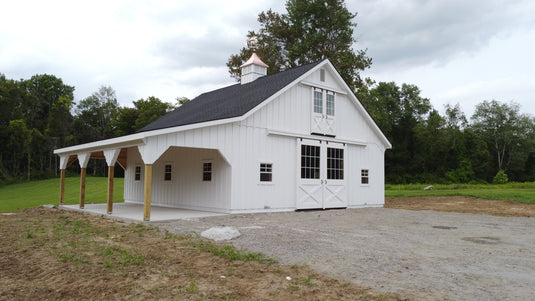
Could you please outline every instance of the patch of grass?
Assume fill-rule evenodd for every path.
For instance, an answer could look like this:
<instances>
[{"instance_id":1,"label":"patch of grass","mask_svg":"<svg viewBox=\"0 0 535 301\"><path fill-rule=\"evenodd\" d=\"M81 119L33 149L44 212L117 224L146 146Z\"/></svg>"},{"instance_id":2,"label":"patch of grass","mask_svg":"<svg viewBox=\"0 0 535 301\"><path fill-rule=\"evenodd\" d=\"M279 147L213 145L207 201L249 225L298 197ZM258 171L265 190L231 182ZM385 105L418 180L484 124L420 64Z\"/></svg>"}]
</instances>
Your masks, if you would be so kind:
<instances>
[{"instance_id":1,"label":"patch of grass","mask_svg":"<svg viewBox=\"0 0 535 301\"><path fill-rule=\"evenodd\" d=\"M0 212L12 212L21 209L35 207L47 204L59 205L59 178L45 180L33 181L17 184L8 185L0 187ZM86 203L105 203L107 199L107 177L94 177L88 176L86 179ZM79 200L80 182L80 177L67 177L65 180L65 195L64 193L65 204L78 204ZM124 178L114 178L114 202L122 202L123 198L123 194Z\"/></svg>"},{"instance_id":2,"label":"patch of grass","mask_svg":"<svg viewBox=\"0 0 535 301\"><path fill-rule=\"evenodd\" d=\"M197 292L198 292L199 289L193 280L192 280L189 285L187 289L186 287L186 292L191 293L189 294L193 294Z\"/></svg>"},{"instance_id":3,"label":"patch of grass","mask_svg":"<svg viewBox=\"0 0 535 301\"><path fill-rule=\"evenodd\" d=\"M481 199L498 200L531 204L535 204L535 182L530 182L520 183L512 182L505 184L435 184L433 190L422 190L430 184L417 184L397 185L389 184L385 185L385 197L411 197L434 196L467 196Z\"/></svg>"},{"instance_id":4,"label":"patch of grass","mask_svg":"<svg viewBox=\"0 0 535 301\"><path fill-rule=\"evenodd\" d=\"M313 278L314 278L312 274L308 274L307 277L304 278L303 281L306 286L310 286L309 287L314 285L313 282Z\"/></svg>"},{"instance_id":5,"label":"patch of grass","mask_svg":"<svg viewBox=\"0 0 535 301\"><path fill-rule=\"evenodd\" d=\"M228 259L232 260L251 261L255 261L263 263L276 263L275 259L265 257L265 255L261 253L257 252L246 252L242 250L236 250L234 246L228 245L219 246L216 244L210 241L202 239L198 239L196 245L200 250L208 252L222 257Z\"/></svg>"}]
</instances>

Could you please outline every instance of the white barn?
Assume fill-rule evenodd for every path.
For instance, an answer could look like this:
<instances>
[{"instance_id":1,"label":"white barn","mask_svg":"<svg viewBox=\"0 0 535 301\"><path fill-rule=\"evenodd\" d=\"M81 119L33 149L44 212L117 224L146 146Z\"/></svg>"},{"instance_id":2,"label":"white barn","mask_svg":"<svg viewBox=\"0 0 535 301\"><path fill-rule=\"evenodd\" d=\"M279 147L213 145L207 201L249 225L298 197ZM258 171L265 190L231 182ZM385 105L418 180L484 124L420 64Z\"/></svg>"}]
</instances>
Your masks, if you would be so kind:
<instances>
[{"instance_id":1,"label":"white barn","mask_svg":"<svg viewBox=\"0 0 535 301\"><path fill-rule=\"evenodd\" d=\"M60 156L61 181L60 204L63 200L65 167L78 158L81 169L80 207L84 208L85 194L85 168L90 157L105 158L109 167L108 213L112 211L113 167L117 161L125 169L124 202L144 204L143 220L150 220L150 206L160 206L228 213L279 211L376 206L384 205L384 153L391 145L328 59L267 76L267 66L254 54L242 67L242 78L240 83L202 94L147 126L135 134L59 149L54 152Z\"/></svg>"}]
</instances>

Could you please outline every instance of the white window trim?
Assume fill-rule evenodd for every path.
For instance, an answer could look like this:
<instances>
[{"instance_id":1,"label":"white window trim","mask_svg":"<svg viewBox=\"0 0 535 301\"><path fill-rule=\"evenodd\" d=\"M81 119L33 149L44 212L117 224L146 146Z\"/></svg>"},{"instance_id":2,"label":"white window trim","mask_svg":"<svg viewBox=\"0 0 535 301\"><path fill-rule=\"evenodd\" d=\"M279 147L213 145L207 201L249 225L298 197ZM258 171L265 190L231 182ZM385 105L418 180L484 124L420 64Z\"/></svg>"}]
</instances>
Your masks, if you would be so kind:
<instances>
[{"instance_id":1,"label":"white window trim","mask_svg":"<svg viewBox=\"0 0 535 301\"><path fill-rule=\"evenodd\" d=\"M275 164L270 160L261 160L263 161L258 161L256 170L258 177L257 176L258 182L257 180L259 186L260 185L270 186L274 185L274 168ZM272 178L271 181L260 181L260 175L261 173L260 168L261 164L271 164L271 174Z\"/></svg>"},{"instance_id":2,"label":"white window trim","mask_svg":"<svg viewBox=\"0 0 535 301\"><path fill-rule=\"evenodd\" d=\"M371 169L367 167L362 167L364 168L360 168L359 173L359 182L360 186L366 187L370 187ZM367 170L368 172L368 177L367 175L368 181L368 183L366 184L362 183L362 172L363 170Z\"/></svg>"}]
</instances>

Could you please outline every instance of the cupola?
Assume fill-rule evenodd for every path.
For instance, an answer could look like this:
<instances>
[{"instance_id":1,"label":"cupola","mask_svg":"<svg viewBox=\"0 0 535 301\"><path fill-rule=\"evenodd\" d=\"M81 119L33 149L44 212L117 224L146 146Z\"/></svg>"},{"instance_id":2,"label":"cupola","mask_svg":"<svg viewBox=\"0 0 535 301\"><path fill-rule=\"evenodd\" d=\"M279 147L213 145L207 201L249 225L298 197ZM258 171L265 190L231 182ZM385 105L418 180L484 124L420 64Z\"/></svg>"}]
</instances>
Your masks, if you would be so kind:
<instances>
[{"instance_id":1,"label":"cupola","mask_svg":"<svg viewBox=\"0 0 535 301\"><path fill-rule=\"evenodd\" d=\"M251 56L245 63L240 66L241 70L241 84L245 84L253 81L263 76L267 75L267 69L269 66L262 61L254 51ZM257 37L253 37L247 41L249 48L255 50L257 42Z\"/></svg>"},{"instance_id":2,"label":"cupola","mask_svg":"<svg viewBox=\"0 0 535 301\"><path fill-rule=\"evenodd\" d=\"M253 53L249 60L240 66L241 70L241 84L245 84L253 81L263 76L267 75L267 69L269 66L262 61L257 55L256 53Z\"/></svg>"}]
</instances>

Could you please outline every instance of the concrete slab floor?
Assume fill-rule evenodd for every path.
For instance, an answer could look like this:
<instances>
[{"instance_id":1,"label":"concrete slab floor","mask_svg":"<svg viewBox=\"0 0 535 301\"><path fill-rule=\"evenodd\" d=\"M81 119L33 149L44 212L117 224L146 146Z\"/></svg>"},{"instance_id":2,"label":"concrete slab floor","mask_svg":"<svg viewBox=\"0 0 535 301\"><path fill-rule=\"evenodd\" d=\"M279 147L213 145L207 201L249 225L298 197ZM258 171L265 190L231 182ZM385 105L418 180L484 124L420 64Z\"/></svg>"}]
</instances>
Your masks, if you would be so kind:
<instances>
[{"instance_id":1,"label":"concrete slab floor","mask_svg":"<svg viewBox=\"0 0 535 301\"><path fill-rule=\"evenodd\" d=\"M80 209L78 205L63 205L59 208L97 215L105 215L115 219L120 219L135 221L143 221L143 205L139 204L125 203L113 203L113 212L109 216L107 213L107 204L85 204L85 209ZM176 208L172 208L156 206L151 206L151 215L150 222L159 221L184 220L215 216L221 216L226 214L212 212L191 210Z\"/></svg>"}]
</instances>

